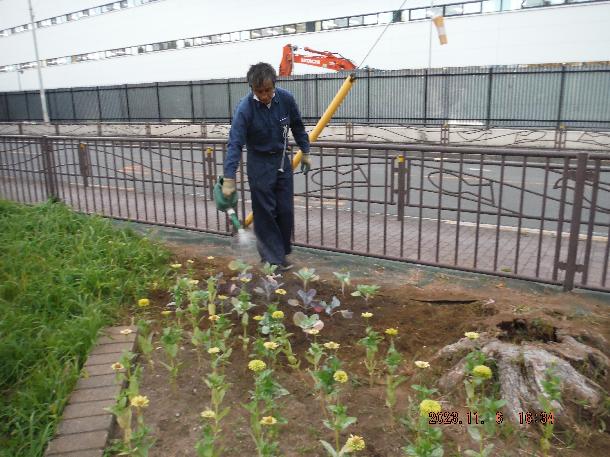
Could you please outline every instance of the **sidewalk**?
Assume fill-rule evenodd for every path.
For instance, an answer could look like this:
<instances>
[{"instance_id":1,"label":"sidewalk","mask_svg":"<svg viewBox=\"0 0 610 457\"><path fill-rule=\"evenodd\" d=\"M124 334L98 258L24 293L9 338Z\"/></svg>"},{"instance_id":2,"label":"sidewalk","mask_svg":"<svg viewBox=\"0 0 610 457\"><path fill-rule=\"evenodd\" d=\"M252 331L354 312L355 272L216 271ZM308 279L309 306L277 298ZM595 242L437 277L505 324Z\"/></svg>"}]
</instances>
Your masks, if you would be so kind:
<instances>
[{"instance_id":1,"label":"sidewalk","mask_svg":"<svg viewBox=\"0 0 610 457\"><path fill-rule=\"evenodd\" d=\"M564 237L560 240L559 255L556 260L557 237L551 234L523 233L519 236L513 228L492 228L470 224L405 217L401 223L396 216L373 215L328 205L304 207L298 200L295 205L295 242L312 247L331 249L432 265L470 269L485 273L502 273L553 282L563 280L563 271L557 270L553 279L555 261L566 261L569 238ZM60 199L77 211L195 230L209 230L216 233L229 233L229 226L225 215L217 212L213 202L202 197L159 192L155 193L136 193L133 188L100 186L84 187L80 184L64 183L59 188ZM599 288L610 287L610 272L603 278L605 253L608 248L608 240L596 238L592 243L587 286ZM24 182L22 192L6 192L15 184L5 177L0 185L0 197L27 202L39 200L33 197L44 195L41 182ZM585 241L578 242L578 263L585 263ZM582 273L576 273L576 285L582 284ZM243 217L241 203L237 212Z\"/></svg>"}]
</instances>

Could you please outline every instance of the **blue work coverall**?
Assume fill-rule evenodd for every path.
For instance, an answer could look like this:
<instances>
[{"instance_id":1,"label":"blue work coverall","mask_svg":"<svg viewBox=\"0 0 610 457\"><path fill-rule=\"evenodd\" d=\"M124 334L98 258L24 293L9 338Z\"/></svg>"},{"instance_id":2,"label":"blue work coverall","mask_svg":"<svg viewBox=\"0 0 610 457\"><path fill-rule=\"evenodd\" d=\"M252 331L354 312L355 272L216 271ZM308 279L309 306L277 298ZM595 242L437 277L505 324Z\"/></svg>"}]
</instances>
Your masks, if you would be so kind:
<instances>
[{"instance_id":1,"label":"blue work coverall","mask_svg":"<svg viewBox=\"0 0 610 457\"><path fill-rule=\"evenodd\" d=\"M282 163L285 129L290 128L296 142L304 153L309 153L310 143L298 107L291 93L276 86L274 95L269 107L254 98L252 93L241 99L235 111L229 135L227 154L224 164L224 177L235 178L244 144L247 149L247 172L251 195L254 220L254 229L257 239L257 247L262 260L277 265L287 264L285 256L291 253L291 238L294 222L293 187L293 175L290 154L286 154Z\"/></svg>"}]
</instances>

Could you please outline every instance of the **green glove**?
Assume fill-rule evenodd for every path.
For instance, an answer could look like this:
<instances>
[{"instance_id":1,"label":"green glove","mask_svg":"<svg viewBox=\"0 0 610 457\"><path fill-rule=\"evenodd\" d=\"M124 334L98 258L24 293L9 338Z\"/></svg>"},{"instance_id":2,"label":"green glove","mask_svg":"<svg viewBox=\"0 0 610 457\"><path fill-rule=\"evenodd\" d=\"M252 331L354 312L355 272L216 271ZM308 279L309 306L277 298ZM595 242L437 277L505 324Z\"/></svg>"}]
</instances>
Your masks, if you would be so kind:
<instances>
[{"instance_id":1,"label":"green glove","mask_svg":"<svg viewBox=\"0 0 610 457\"><path fill-rule=\"evenodd\" d=\"M227 178L223 178L222 192L224 197L228 199L236 192L236 188L235 179Z\"/></svg>"},{"instance_id":2,"label":"green glove","mask_svg":"<svg viewBox=\"0 0 610 457\"><path fill-rule=\"evenodd\" d=\"M306 175L310 171L311 167L311 162L310 155L305 153L303 153L301 159L301 172Z\"/></svg>"}]
</instances>

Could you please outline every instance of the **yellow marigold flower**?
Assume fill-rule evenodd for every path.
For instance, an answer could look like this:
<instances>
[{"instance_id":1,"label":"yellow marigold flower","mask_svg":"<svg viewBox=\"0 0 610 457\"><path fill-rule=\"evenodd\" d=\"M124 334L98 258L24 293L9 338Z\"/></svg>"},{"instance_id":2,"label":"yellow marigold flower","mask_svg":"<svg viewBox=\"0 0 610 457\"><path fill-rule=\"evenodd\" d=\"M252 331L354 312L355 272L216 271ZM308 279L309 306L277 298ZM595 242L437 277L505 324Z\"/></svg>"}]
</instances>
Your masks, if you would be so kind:
<instances>
[{"instance_id":1,"label":"yellow marigold flower","mask_svg":"<svg viewBox=\"0 0 610 457\"><path fill-rule=\"evenodd\" d=\"M251 361L248 364L248 368L252 371L257 372L262 371L266 368L266 364L263 360L256 359Z\"/></svg>"},{"instance_id":2,"label":"yellow marigold flower","mask_svg":"<svg viewBox=\"0 0 610 457\"><path fill-rule=\"evenodd\" d=\"M191 280L189 280L189 284L193 285L197 285L199 282L199 280L193 279Z\"/></svg>"},{"instance_id":3,"label":"yellow marigold flower","mask_svg":"<svg viewBox=\"0 0 610 457\"><path fill-rule=\"evenodd\" d=\"M218 321L220 317L218 315L214 314L212 315L211 315L207 318L211 321L214 322Z\"/></svg>"},{"instance_id":4,"label":"yellow marigold flower","mask_svg":"<svg viewBox=\"0 0 610 457\"><path fill-rule=\"evenodd\" d=\"M309 329L304 330L304 332L310 335L318 335L319 333L319 329L311 328Z\"/></svg>"},{"instance_id":5,"label":"yellow marigold flower","mask_svg":"<svg viewBox=\"0 0 610 457\"><path fill-rule=\"evenodd\" d=\"M150 302L151 301L147 298L142 298L138 300L138 306L141 307L145 307L149 306Z\"/></svg>"},{"instance_id":6,"label":"yellow marigold flower","mask_svg":"<svg viewBox=\"0 0 610 457\"><path fill-rule=\"evenodd\" d=\"M171 315L172 311L170 310L163 310L162 312L161 310L161 315L166 317L170 315Z\"/></svg>"},{"instance_id":7,"label":"yellow marigold flower","mask_svg":"<svg viewBox=\"0 0 610 457\"><path fill-rule=\"evenodd\" d=\"M133 330L129 328L127 328L120 331L120 333L124 335L128 335L134 332L133 331Z\"/></svg>"},{"instance_id":8,"label":"yellow marigold flower","mask_svg":"<svg viewBox=\"0 0 610 457\"><path fill-rule=\"evenodd\" d=\"M212 347L207 350L207 352L210 354L216 354L220 352L220 349L217 347Z\"/></svg>"},{"instance_id":9,"label":"yellow marigold flower","mask_svg":"<svg viewBox=\"0 0 610 457\"><path fill-rule=\"evenodd\" d=\"M263 320L264 317L261 315L256 315L252 318L256 321L260 321Z\"/></svg>"},{"instance_id":10,"label":"yellow marigold flower","mask_svg":"<svg viewBox=\"0 0 610 457\"><path fill-rule=\"evenodd\" d=\"M346 383L348 380L349 379L347 374L346 372L342 370L339 370L335 372L333 376L334 380L340 383Z\"/></svg>"},{"instance_id":11,"label":"yellow marigold flower","mask_svg":"<svg viewBox=\"0 0 610 457\"><path fill-rule=\"evenodd\" d=\"M350 434L350 437L347 439L346 444L347 449L351 452L355 452L360 451L365 449L365 442L363 438L361 436L355 435Z\"/></svg>"},{"instance_id":12,"label":"yellow marigold flower","mask_svg":"<svg viewBox=\"0 0 610 457\"><path fill-rule=\"evenodd\" d=\"M475 332L466 332L465 331L464 336L471 340L475 340L479 338L480 337L479 333Z\"/></svg>"},{"instance_id":13,"label":"yellow marigold flower","mask_svg":"<svg viewBox=\"0 0 610 457\"><path fill-rule=\"evenodd\" d=\"M200 416L205 419L214 419L216 416L215 412L209 409L206 409L200 413Z\"/></svg>"},{"instance_id":14,"label":"yellow marigold flower","mask_svg":"<svg viewBox=\"0 0 610 457\"><path fill-rule=\"evenodd\" d=\"M279 311L274 311L272 314L272 318L277 319L282 319L284 318L284 314L283 311L277 310Z\"/></svg>"},{"instance_id":15,"label":"yellow marigold flower","mask_svg":"<svg viewBox=\"0 0 610 457\"><path fill-rule=\"evenodd\" d=\"M488 379L491 378L492 374L492 370L488 367L484 365L478 365L473 368L472 373L472 374L476 376L484 379Z\"/></svg>"},{"instance_id":16,"label":"yellow marigold flower","mask_svg":"<svg viewBox=\"0 0 610 457\"><path fill-rule=\"evenodd\" d=\"M112 366L111 366L114 371L119 371L124 369L124 366L119 362L115 362L117 363L112 364Z\"/></svg>"},{"instance_id":17,"label":"yellow marigold flower","mask_svg":"<svg viewBox=\"0 0 610 457\"><path fill-rule=\"evenodd\" d=\"M172 263L174 264L170 264L170 267L174 269L178 269L182 267L182 264L178 263Z\"/></svg>"},{"instance_id":18,"label":"yellow marigold flower","mask_svg":"<svg viewBox=\"0 0 610 457\"><path fill-rule=\"evenodd\" d=\"M272 416L265 416L260 420L260 424L263 425L273 425L277 423L277 420Z\"/></svg>"},{"instance_id":19,"label":"yellow marigold flower","mask_svg":"<svg viewBox=\"0 0 610 457\"><path fill-rule=\"evenodd\" d=\"M213 256L208 256L207 259L209 260L213 260L216 258Z\"/></svg>"},{"instance_id":20,"label":"yellow marigold flower","mask_svg":"<svg viewBox=\"0 0 610 457\"><path fill-rule=\"evenodd\" d=\"M142 395L137 395L132 398L130 402L131 406L133 406L137 408L143 408L148 407L149 403L149 401L147 397Z\"/></svg>"},{"instance_id":21,"label":"yellow marigold flower","mask_svg":"<svg viewBox=\"0 0 610 457\"><path fill-rule=\"evenodd\" d=\"M389 328L385 330L385 333L390 336L396 336L398 334L398 330L395 328Z\"/></svg>"},{"instance_id":22,"label":"yellow marigold flower","mask_svg":"<svg viewBox=\"0 0 610 457\"><path fill-rule=\"evenodd\" d=\"M365 313L361 313L361 317L366 318L364 319L368 319L372 317L373 317L373 313L369 312L363 312Z\"/></svg>"},{"instance_id":23,"label":"yellow marigold flower","mask_svg":"<svg viewBox=\"0 0 610 457\"><path fill-rule=\"evenodd\" d=\"M323 345L326 349L335 350L339 349L340 345L339 343L333 342L332 341L330 342L324 343Z\"/></svg>"},{"instance_id":24,"label":"yellow marigold flower","mask_svg":"<svg viewBox=\"0 0 610 457\"><path fill-rule=\"evenodd\" d=\"M268 350L274 350L278 348L279 347L278 343L272 341L268 341L263 343L264 347Z\"/></svg>"},{"instance_id":25,"label":"yellow marigold flower","mask_svg":"<svg viewBox=\"0 0 610 457\"><path fill-rule=\"evenodd\" d=\"M430 364L428 362L424 361L416 361L414 362L416 366L417 367L423 369L429 368L430 366Z\"/></svg>"},{"instance_id":26,"label":"yellow marigold flower","mask_svg":"<svg viewBox=\"0 0 610 457\"><path fill-rule=\"evenodd\" d=\"M218 295L217 299L218 298L220 300L226 300L229 298L225 295Z\"/></svg>"},{"instance_id":27,"label":"yellow marigold flower","mask_svg":"<svg viewBox=\"0 0 610 457\"><path fill-rule=\"evenodd\" d=\"M287 293L287 291L285 289L279 288L275 290L275 293L281 295L286 295Z\"/></svg>"},{"instance_id":28,"label":"yellow marigold flower","mask_svg":"<svg viewBox=\"0 0 610 457\"><path fill-rule=\"evenodd\" d=\"M430 412L438 413L441 412L442 408L440 403L436 401L428 399L426 399L421 402L419 406L420 414L423 417L428 417Z\"/></svg>"}]
</instances>

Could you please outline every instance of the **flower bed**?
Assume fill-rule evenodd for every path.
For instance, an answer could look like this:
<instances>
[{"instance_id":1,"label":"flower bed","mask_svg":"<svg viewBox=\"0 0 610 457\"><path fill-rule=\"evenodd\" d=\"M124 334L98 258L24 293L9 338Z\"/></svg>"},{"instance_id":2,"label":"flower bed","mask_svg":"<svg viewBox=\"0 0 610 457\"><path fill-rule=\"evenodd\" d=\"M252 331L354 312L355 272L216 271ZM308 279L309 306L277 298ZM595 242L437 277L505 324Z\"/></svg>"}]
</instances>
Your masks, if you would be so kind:
<instances>
[{"instance_id":1,"label":"flower bed","mask_svg":"<svg viewBox=\"0 0 610 457\"><path fill-rule=\"evenodd\" d=\"M603 455L609 438L603 434L590 435L587 444L578 441L577 451L566 450L561 444L567 435L556 412L563 401L559 374L549 370L543 384L544 415L530 416L523 411L523 425L508 419L506 402L499 393L499 367L483 350L479 330L497 329L495 322L509 308L517 314L523 296L514 297L503 287L494 288L495 299L489 299L490 290L465 294L446 284L442 300L436 302L429 297L438 295L438 283L426 291L410 286L372 284L369 280L351 278L346 270L322 277L311 267L277 275L266 268L214 257L184 258L172 265L175 277L138 304L136 322L140 329L139 341L142 358L127 354L120 363L130 366L130 387L122 394L115 412L124 428L118 430L113 451L155 456L281 456L365 456L518 455L517 448L549 455L559 450L569 455ZM436 353L452 343L469 344L460 369L464 381L451 391L440 388L438 380L452 367ZM588 419L592 431L603 415Z\"/></svg>"}]
</instances>

